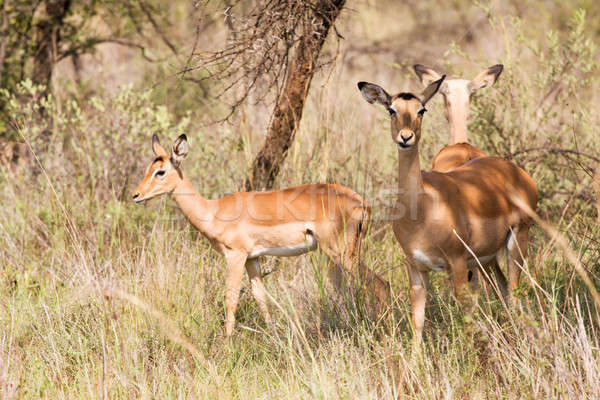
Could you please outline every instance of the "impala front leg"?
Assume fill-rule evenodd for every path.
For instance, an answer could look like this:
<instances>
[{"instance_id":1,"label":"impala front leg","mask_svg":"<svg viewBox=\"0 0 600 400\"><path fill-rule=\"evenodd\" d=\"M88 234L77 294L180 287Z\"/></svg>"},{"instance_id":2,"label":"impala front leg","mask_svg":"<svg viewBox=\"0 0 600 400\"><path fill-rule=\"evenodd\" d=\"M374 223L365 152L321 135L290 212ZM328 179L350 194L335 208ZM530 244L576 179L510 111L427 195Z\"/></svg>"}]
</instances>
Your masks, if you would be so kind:
<instances>
[{"instance_id":1,"label":"impala front leg","mask_svg":"<svg viewBox=\"0 0 600 400\"><path fill-rule=\"evenodd\" d=\"M461 305L467 307L468 312L472 312L473 301L472 297L475 295L470 289L469 284L467 263L466 256L461 256L454 259L449 259L448 262L452 274L452 278L455 296Z\"/></svg>"},{"instance_id":2,"label":"impala front leg","mask_svg":"<svg viewBox=\"0 0 600 400\"><path fill-rule=\"evenodd\" d=\"M238 303L242 278L247 257L246 253L231 251L225 254L227 262L227 269L226 288L225 299L226 311L225 330L228 337L232 335L235 323L235 314Z\"/></svg>"},{"instance_id":3,"label":"impala front leg","mask_svg":"<svg viewBox=\"0 0 600 400\"><path fill-rule=\"evenodd\" d=\"M470 285L473 292L478 292L481 288L484 280L482 276L482 271L479 270L479 267L480 266L476 265L468 271L468 280Z\"/></svg>"},{"instance_id":4,"label":"impala front leg","mask_svg":"<svg viewBox=\"0 0 600 400\"><path fill-rule=\"evenodd\" d=\"M422 334L425 318L425 310L427 294L427 273L419 271L417 268L409 264L408 268L411 288L410 289L412 316L412 320L414 328L414 341L417 345L422 342Z\"/></svg>"}]
</instances>

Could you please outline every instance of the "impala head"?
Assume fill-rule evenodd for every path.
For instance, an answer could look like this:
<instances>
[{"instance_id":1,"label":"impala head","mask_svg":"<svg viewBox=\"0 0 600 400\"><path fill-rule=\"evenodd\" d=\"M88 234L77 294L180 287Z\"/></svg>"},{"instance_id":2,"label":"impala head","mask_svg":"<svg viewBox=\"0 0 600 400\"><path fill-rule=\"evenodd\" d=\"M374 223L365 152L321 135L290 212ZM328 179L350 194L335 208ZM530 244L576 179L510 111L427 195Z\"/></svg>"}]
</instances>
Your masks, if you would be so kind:
<instances>
[{"instance_id":1,"label":"impala head","mask_svg":"<svg viewBox=\"0 0 600 400\"><path fill-rule=\"evenodd\" d=\"M425 88L421 95L417 95L412 93L400 93L394 96L390 96L384 89L375 84L364 82L359 82L358 87L366 101L372 104L375 103L383 105L390 114L391 124L391 134L392 138L396 143L400 151L408 150L414 147L418 142L420 138L422 118L426 110L425 106L430 99L437 93L446 76L442 76L440 79L433 82Z\"/></svg>"},{"instance_id":2,"label":"impala head","mask_svg":"<svg viewBox=\"0 0 600 400\"><path fill-rule=\"evenodd\" d=\"M466 141L467 129L467 121L471 95L480 89L488 87L494 84L503 70L503 64L497 64L484 70L471 80L461 79L446 79L440 88L440 92L443 96L445 105L445 115L450 124L451 137L456 139L455 143ZM433 82L440 79L441 75L434 70L423 65L418 64L413 67L415 72L424 86L428 86Z\"/></svg>"},{"instance_id":3,"label":"impala head","mask_svg":"<svg viewBox=\"0 0 600 400\"><path fill-rule=\"evenodd\" d=\"M146 169L144 177L136 189L132 199L137 203L141 203L154 197L167 193L173 192L179 182L182 178L179 167L181 162L186 157L188 150L187 138L185 134L180 135L174 142L172 146L172 153L170 157L160 143L156 134L154 134L152 140L152 147L155 157Z\"/></svg>"}]
</instances>

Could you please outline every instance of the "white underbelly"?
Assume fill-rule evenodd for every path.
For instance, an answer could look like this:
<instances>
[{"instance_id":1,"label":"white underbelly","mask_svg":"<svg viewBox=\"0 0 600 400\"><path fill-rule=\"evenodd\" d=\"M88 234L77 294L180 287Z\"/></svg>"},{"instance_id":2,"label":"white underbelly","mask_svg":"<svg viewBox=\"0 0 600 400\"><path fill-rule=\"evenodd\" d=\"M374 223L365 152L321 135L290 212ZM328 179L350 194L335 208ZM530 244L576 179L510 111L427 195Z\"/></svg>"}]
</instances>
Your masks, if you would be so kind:
<instances>
[{"instance_id":1,"label":"white underbelly","mask_svg":"<svg viewBox=\"0 0 600 400\"><path fill-rule=\"evenodd\" d=\"M317 248L317 242L312 234L306 234L306 239L304 242L294 245L278 247L268 248L260 248L256 249L249 254L248 258L250 259L265 255L274 256L286 257L297 256L311 251Z\"/></svg>"},{"instance_id":2,"label":"white underbelly","mask_svg":"<svg viewBox=\"0 0 600 400\"><path fill-rule=\"evenodd\" d=\"M417 249L413 251L413 260L421 270L426 270L428 269L436 271L440 271L444 270L447 266L445 260L441 258L434 257L424 254L421 250Z\"/></svg>"}]
</instances>

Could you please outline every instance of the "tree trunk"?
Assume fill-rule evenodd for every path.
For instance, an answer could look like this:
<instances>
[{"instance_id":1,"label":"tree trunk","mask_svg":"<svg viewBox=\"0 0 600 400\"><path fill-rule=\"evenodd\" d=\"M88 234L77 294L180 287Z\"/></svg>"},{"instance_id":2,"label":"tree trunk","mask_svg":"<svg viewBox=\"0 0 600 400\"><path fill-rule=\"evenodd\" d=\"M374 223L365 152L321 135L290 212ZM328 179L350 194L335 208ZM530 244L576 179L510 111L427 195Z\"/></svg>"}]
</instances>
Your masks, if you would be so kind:
<instances>
[{"instance_id":1,"label":"tree trunk","mask_svg":"<svg viewBox=\"0 0 600 400\"><path fill-rule=\"evenodd\" d=\"M60 29L71 5L71 0L46 0L44 3L45 9L45 13L36 24L35 39L35 43L36 47L34 57L33 71L32 80L36 83L48 86L52 75L52 70L57 58L57 53L60 40Z\"/></svg>"},{"instance_id":2,"label":"tree trunk","mask_svg":"<svg viewBox=\"0 0 600 400\"><path fill-rule=\"evenodd\" d=\"M9 7L10 7L9 0L4 0L2 10L0 30L0 82L0 86L3 86L2 76L6 54L6 48L9 37L8 29L9 25L8 14Z\"/></svg>"},{"instance_id":3,"label":"tree trunk","mask_svg":"<svg viewBox=\"0 0 600 400\"><path fill-rule=\"evenodd\" d=\"M315 69L316 64L321 50L330 29L343 7L345 0L320 0L315 3L313 11L314 19L305 30L290 62L283 88L277 99L265 143L254 161L252 176L247 179L245 185L246 190L254 190L271 189L285 159L299 125L305 101Z\"/></svg>"}]
</instances>

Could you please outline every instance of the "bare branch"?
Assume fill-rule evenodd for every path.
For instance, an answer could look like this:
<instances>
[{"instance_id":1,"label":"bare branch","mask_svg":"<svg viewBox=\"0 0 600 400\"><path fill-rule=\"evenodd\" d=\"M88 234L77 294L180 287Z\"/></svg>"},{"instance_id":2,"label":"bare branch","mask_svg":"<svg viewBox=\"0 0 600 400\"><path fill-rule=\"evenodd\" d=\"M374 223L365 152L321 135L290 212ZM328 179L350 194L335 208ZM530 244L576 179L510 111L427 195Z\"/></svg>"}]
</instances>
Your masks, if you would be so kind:
<instances>
[{"instance_id":1,"label":"bare branch","mask_svg":"<svg viewBox=\"0 0 600 400\"><path fill-rule=\"evenodd\" d=\"M139 0L139 4L141 9L144 14L148 19L153 27L156 33L160 36L162 40L169 48L173 53L173 54L178 55L178 52L176 48L172 43L166 36L160 27L155 20L151 11L155 10L149 10L147 5L143 0Z\"/></svg>"},{"instance_id":2,"label":"bare branch","mask_svg":"<svg viewBox=\"0 0 600 400\"><path fill-rule=\"evenodd\" d=\"M584 157L597 163L600 163L600 158L596 156L575 150L559 148L549 147L539 147L535 148L530 148L517 151L510 154L506 155L506 158L511 159L515 158L516 156L533 152L538 152L542 151L551 154L559 154L563 155L572 156ZM595 169L585 166L587 167L583 168L587 172L593 171ZM573 161L572 157L567 157Z\"/></svg>"},{"instance_id":3,"label":"bare branch","mask_svg":"<svg viewBox=\"0 0 600 400\"><path fill-rule=\"evenodd\" d=\"M94 48L96 45L104 43L112 43L127 47L136 48L140 50L141 54L147 61L154 62L159 61L152 58L146 54L146 48L142 45L137 43L122 39L112 38L90 38L84 43L70 48L64 51L58 58L59 61L63 59L76 54L80 54L85 51Z\"/></svg>"},{"instance_id":4,"label":"bare branch","mask_svg":"<svg viewBox=\"0 0 600 400\"><path fill-rule=\"evenodd\" d=\"M6 0L3 2L2 15L2 22L0 28L0 33L2 38L0 42L0 85L2 81L2 74L4 66L6 54L6 48L9 37L7 33L8 27L8 9L10 0Z\"/></svg>"},{"instance_id":5,"label":"bare branch","mask_svg":"<svg viewBox=\"0 0 600 400\"><path fill-rule=\"evenodd\" d=\"M247 13L240 15L239 2L232 3L226 2L226 8L223 13L230 33L225 47L216 51L193 54L197 65L189 66L189 61L179 73L183 75L196 72L201 73L200 81L210 79L223 84L216 88L215 98L220 98L226 94L234 92L233 109L247 100L252 91L262 101L269 93L279 95L283 89L283 85L289 66L290 55L297 53L301 41L323 41L322 35L327 35L328 29L323 30L322 25L332 26L332 21L329 10L337 7L335 1L325 0L318 2L290 0L266 0L259 3ZM317 69L322 63L314 63L313 68Z\"/></svg>"}]
</instances>

